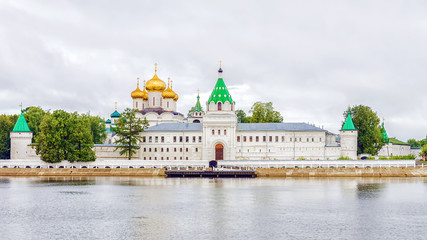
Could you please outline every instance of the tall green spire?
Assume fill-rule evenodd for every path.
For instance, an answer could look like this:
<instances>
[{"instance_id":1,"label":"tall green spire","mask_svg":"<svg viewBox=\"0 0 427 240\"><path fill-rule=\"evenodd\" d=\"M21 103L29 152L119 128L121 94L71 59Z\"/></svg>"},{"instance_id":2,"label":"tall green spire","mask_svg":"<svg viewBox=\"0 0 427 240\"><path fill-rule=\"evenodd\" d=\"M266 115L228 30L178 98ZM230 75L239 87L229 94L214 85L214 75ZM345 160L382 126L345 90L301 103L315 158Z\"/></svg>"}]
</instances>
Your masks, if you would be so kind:
<instances>
[{"instance_id":1,"label":"tall green spire","mask_svg":"<svg viewBox=\"0 0 427 240\"><path fill-rule=\"evenodd\" d=\"M390 141L388 137L387 133L384 126L384 121L382 124L381 130L382 138L382 142L385 143L389 143Z\"/></svg>"},{"instance_id":2,"label":"tall green spire","mask_svg":"<svg viewBox=\"0 0 427 240\"><path fill-rule=\"evenodd\" d=\"M218 72L218 79L214 88L208 100L208 104L213 101L216 105L217 102L220 102L225 103L227 100L230 104L234 102L233 101L231 96L223 80L222 75L222 69L220 68Z\"/></svg>"},{"instance_id":3,"label":"tall green spire","mask_svg":"<svg viewBox=\"0 0 427 240\"><path fill-rule=\"evenodd\" d=\"M203 112L200 102L200 97L198 93L197 97L197 101L196 104L194 108L194 112Z\"/></svg>"},{"instance_id":4,"label":"tall green spire","mask_svg":"<svg viewBox=\"0 0 427 240\"><path fill-rule=\"evenodd\" d=\"M350 108L349 106L348 110L348 114L345 122L342 128L342 130L358 130L355 127L351 117Z\"/></svg>"},{"instance_id":5,"label":"tall green spire","mask_svg":"<svg viewBox=\"0 0 427 240\"><path fill-rule=\"evenodd\" d=\"M22 111L22 109L21 108L21 113L12 131L13 132L31 132L26 121Z\"/></svg>"}]
</instances>

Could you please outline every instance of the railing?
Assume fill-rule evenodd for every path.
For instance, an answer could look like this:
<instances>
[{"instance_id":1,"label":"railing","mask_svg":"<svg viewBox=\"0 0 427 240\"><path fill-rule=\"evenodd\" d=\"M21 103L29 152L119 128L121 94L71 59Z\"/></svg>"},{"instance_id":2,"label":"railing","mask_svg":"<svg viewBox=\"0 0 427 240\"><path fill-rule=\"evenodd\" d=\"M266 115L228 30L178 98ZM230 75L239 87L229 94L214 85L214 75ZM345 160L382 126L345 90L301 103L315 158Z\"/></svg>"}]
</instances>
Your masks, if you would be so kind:
<instances>
[{"instance_id":1,"label":"railing","mask_svg":"<svg viewBox=\"0 0 427 240\"><path fill-rule=\"evenodd\" d=\"M94 162L72 162L65 161L58 163L47 163L40 160L0 160L0 168L163 168L183 170L194 169L206 169L210 162L206 160L115 160L97 160ZM236 169L248 168L252 169L257 168L355 168L408 167L416 167L416 160L220 160L217 167ZM424 167L423 163L420 167Z\"/></svg>"}]
</instances>

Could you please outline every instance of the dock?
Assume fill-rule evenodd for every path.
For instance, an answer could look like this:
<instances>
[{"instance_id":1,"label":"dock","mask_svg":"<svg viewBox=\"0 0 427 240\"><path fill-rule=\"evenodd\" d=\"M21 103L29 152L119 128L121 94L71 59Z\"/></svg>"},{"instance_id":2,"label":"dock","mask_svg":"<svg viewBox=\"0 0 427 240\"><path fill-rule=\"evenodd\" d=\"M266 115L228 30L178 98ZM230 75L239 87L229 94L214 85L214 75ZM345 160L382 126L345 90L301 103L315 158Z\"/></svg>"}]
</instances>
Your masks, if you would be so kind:
<instances>
[{"instance_id":1,"label":"dock","mask_svg":"<svg viewBox=\"0 0 427 240\"><path fill-rule=\"evenodd\" d=\"M246 171L242 170L234 171L213 171L193 170L195 171L187 170L166 170L165 173L167 177L194 178L254 178L257 176L255 171Z\"/></svg>"}]
</instances>

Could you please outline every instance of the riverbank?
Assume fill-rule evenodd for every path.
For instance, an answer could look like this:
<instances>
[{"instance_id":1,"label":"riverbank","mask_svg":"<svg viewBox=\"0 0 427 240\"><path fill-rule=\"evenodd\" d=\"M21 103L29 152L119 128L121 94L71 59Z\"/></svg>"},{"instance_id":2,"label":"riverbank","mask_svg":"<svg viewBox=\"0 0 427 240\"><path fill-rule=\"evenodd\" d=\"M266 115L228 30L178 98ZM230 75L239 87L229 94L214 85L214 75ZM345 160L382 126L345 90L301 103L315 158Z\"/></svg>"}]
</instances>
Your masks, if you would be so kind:
<instances>
[{"instance_id":1,"label":"riverbank","mask_svg":"<svg viewBox=\"0 0 427 240\"><path fill-rule=\"evenodd\" d=\"M427 167L413 167L401 168L394 167L390 168L258 168L256 171L258 177L427 177ZM164 177L166 176L163 168L128 168L100 169L84 169L46 168L2 168L0 171L0 176L32 177L37 176L126 176L149 177Z\"/></svg>"}]
</instances>

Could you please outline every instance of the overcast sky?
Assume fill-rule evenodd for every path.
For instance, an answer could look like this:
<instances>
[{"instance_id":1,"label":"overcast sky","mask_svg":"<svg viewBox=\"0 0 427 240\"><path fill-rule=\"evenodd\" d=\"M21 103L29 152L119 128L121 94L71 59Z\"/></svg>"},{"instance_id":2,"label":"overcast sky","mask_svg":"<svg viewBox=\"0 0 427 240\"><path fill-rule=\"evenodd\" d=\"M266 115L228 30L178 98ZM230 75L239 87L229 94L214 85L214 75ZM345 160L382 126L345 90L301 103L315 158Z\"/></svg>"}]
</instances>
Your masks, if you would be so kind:
<instances>
[{"instance_id":1,"label":"overcast sky","mask_svg":"<svg viewBox=\"0 0 427 240\"><path fill-rule=\"evenodd\" d=\"M317 1L123 1L102 1L78 0L68 1L0 0L0 113L18 114L21 101L24 106L39 106L45 109L64 109L68 111L89 112L106 118L114 109L114 102L118 101L119 111L132 106L130 94L136 87L136 78L150 80L154 73L154 63L158 62L158 76L166 82L169 76L173 81L173 89L179 94L178 111L185 114L195 103L198 88L205 108L205 103L215 84L220 60L224 71L224 79L238 108L248 111L255 101L272 102L276 110L280 111L286 122L310 122L337 134L343 119L342 115L348 106L363 104L371 107L385 123L389 135L405 141L409 138L423 139L427 132L427 80L427 1Z\"/></svg>"}]
</instances>

